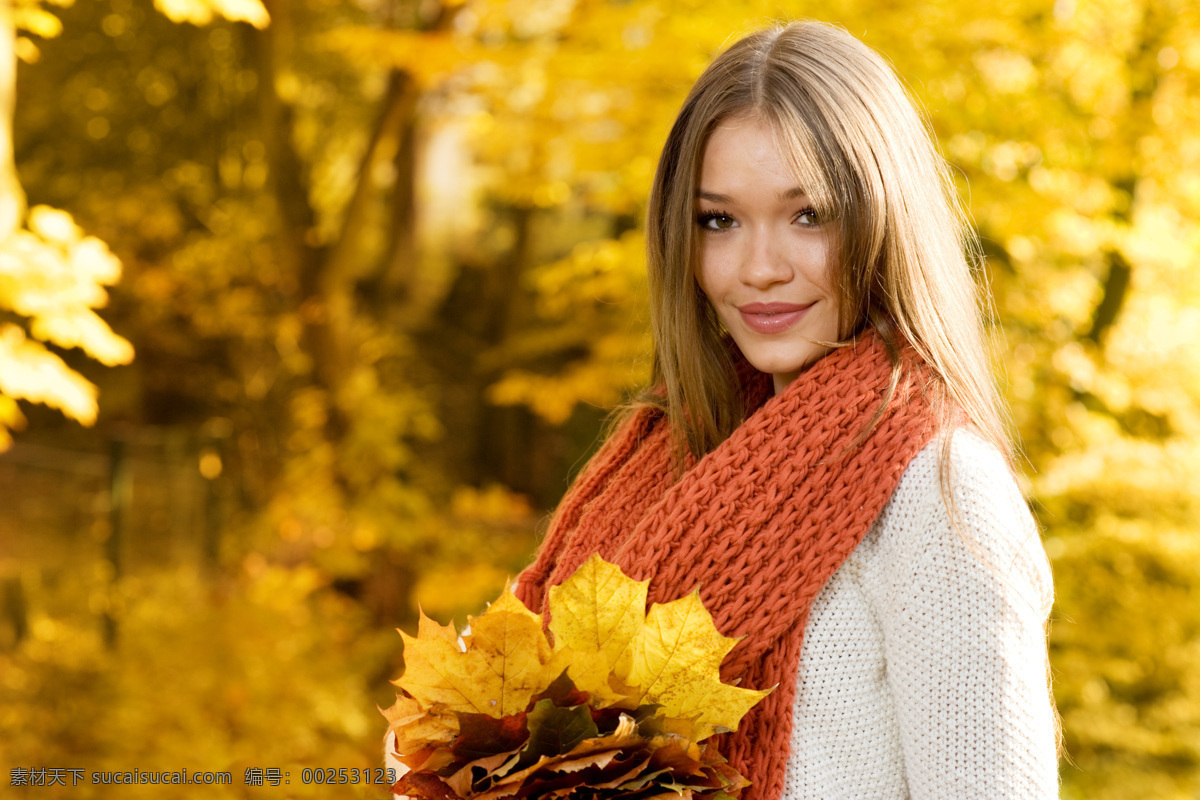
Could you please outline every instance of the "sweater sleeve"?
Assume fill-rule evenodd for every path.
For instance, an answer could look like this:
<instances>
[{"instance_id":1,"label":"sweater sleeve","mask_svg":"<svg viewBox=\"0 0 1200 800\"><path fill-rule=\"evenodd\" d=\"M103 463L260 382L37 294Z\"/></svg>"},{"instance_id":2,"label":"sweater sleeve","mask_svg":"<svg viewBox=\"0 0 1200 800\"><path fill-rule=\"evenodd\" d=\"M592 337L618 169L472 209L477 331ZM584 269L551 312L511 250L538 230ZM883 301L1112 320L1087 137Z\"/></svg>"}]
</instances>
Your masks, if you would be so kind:
<instances>
[{"instance_id":1,"label":"sweater sleeve","mask_svg":"<svg viewBox=\"0 0 1200 800\"><path fill-rule=\"evenodd\" d=\"M911 800L930 798L1041 800L1058 796L1056 718L1049 690L1045 627L1053 597L1049 566L1034 521L999 452L969 430L955 432L950 457L954 523L942 497L937 443L914 459L879 521L879 535L863 545L875 549L859 581L877 616L882 636L887 684L894 703L904 762L904 774Z\"/></svg>"}]
</instances>

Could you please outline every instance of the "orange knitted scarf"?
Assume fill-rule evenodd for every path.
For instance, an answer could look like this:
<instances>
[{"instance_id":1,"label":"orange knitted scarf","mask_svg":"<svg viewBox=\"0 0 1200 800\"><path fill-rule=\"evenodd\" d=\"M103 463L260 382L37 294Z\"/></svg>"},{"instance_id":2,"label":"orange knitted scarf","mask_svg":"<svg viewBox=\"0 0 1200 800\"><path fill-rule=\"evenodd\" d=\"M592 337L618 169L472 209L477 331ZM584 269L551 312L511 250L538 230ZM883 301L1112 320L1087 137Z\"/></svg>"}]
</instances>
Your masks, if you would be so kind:
<instances>
[{"instance_id":1,"label":"orange knitted scarf","mask_svg":"<svg viewBox=\"0 0 1200 800\"><path fill-rule=\"evenodd\" d=\"M905 376L882 416L864 439L859 439L879 409L891 378L891 364L879 335L870 332L852 346L837 349L806 370L781 394L770 398L770 376L755 373L742 389L753 411L726 441L679 475L672 467L673 444L661 411L648 408L637 410L595 455L559 507L534 564L521 574L517 595L534 610L541 609L548 588L564 580L595 551L637 580L650 579L649 602L666 602L689 593L697 584L719 631L728 636L745 637L722 665L722 677L752 688L778 687L743 719L738 731L725 737L721 749L733 765L754 783L742 795L748 800L777 800L782 794L792 738L793 706L803 633L813 601L827 581L859 543L885 505L910 460L933 436L936 425L923 392L915 387L926 371L911 351L904 351Z\"/></svg>"}]
</instances>

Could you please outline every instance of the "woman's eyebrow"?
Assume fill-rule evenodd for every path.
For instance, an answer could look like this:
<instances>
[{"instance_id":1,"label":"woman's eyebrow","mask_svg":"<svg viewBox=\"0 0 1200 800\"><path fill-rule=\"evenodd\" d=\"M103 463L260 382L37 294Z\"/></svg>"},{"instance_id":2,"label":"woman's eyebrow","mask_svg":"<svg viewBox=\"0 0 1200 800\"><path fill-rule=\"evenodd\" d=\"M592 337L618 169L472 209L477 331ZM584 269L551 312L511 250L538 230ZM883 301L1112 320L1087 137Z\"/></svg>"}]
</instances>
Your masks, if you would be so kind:
<instances>
[{"instance_id":1,"label":"woman's eyebrow","mask_svg":"<svg viewBox=\"0 0 1200 800\"><path fill-rule=\"evenodd\" d=\"M697 199L705 200L710 202L719 203L732 203L733 199L731 196L719 193L699 190L696 195ZM779 194L779 199L784 200L790 200L807 196L806 190L798 186L787 190Z\"/></svg>"}]
</instances>

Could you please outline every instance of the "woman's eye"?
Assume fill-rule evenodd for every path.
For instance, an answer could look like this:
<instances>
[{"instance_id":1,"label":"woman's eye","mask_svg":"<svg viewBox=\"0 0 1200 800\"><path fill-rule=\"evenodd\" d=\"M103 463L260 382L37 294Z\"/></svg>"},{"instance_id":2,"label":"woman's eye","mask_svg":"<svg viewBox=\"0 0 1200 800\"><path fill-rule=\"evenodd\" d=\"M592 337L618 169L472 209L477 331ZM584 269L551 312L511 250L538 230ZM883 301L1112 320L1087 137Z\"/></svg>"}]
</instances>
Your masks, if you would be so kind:
<instances>
[{"instance_id":1,"label":"woman's eye","mask_svg":"<svg viewBox=\"0 0 1200 800\"><path fill-rule=\"evenodd\" d=\"M817 226L819 223L817 214L813 208L807 208L798 214L795 221L805 226Z\"/></svg>"},{"instance_id":2,"label":"woman's eye","mask_svg":"<svg viewBox=\"0 0 1200 800\"><path fill-rule=\"evenodd\" d=\"M726 214L718 213L700 214L698 221L701 227L707 230L716 231L720 231L735 227L737 223L733 218Z\"/></svg>"}]
</instances>

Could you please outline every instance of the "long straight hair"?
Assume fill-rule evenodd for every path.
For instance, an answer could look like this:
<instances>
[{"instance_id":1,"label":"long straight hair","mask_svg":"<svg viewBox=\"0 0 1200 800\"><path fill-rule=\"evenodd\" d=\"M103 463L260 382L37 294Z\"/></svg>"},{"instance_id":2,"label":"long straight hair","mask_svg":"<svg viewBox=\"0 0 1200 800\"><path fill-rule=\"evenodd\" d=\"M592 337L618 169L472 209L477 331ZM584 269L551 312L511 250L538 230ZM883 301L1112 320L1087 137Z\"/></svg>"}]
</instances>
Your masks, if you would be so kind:
<instances>
[{"instance_id":1,"label":"long straight hair","mask_svg":"<svg viewBox=\"0 0 1200 800\"><path fill-rule=\"evenodd\" d=\"M947 166L914 102L884 58L843 30L823 23L799 22L763 30L741 39L714 60L693 86L672 128L660 158L648 206L647 239L651 317L655 346L652 391L641 399L665 408L681 451L699 457L716 447L742 422L744 411L727 339L696 278L699 238L695 204L705 145L715 128L726 120L748 117L767 123L822 220L830 220L837 233L836 291L839 298L839 329L843 342L870 326L880 333L893 359L893 388L900 378L902 342L910 343L936 375L933 385L925 387L944 423L963 412L1012 464L1001 403L983 339L981 294L971 273L982 262ZM942 461L948 470L948 436Z\"/></svg>"}]
</instances>

